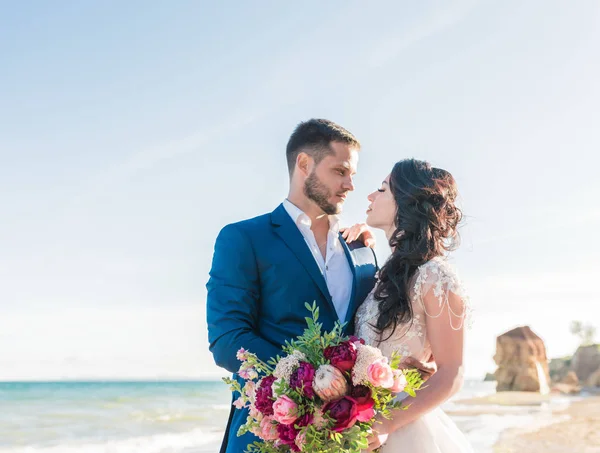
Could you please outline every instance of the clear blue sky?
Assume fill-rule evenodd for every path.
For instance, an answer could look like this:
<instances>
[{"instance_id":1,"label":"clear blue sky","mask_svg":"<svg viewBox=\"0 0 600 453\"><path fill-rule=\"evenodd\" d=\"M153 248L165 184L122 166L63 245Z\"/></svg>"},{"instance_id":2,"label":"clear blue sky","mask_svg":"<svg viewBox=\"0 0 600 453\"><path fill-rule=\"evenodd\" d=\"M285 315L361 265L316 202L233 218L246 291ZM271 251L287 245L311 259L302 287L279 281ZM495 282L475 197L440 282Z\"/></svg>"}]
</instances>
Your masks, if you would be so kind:
<instances>
[{"instance_id":1,"label":"clear blue sky","mask_svg":"<svg viewBox=\"0 0 600 453\"><path fill-rule=\"evenodd\" d=\"M467 374L477 376L492 370L495 336L516 325L528 324L546 340L551 357L571 352L577 344L568 329L571 319L599 322L600 300L594 284L599 275L600 193L600 4L596 1L532 1L316 2L116 2L2 2L0 18L0 379L45 379L65 377L195 377L220 375L206 349L205 288L215 236L224 224L273 210L288 192L284 153L287 138L298 122L314 116L332 119L354 132L363 142L355 193L348 199L343 218L346 225L363 220L367 194L385 177L394 162L408 156L425 159L452 172L460 185L466 217L462 247L453 260L471 291L476 320L469 337ZM378 252L383 260L389 252L380 234Z\"/></svg>"}]
</instances>

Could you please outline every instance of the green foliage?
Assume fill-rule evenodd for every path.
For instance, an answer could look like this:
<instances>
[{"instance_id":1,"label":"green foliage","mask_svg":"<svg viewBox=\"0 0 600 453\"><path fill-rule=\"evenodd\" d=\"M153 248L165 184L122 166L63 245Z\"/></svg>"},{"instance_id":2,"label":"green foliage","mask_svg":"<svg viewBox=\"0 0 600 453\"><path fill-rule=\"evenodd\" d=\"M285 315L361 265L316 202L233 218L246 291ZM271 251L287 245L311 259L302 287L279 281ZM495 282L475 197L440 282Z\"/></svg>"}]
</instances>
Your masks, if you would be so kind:
<instances>
[{"instance_id":1,"label":"green foliage","mask_svg":"<svg viewBox=\"0 0 600 453\"><path fill-rule=\"evenodd\" d=\"M328 362L323 355L323 351L326 347L336 345L348 339L342 335L344 324L336 322L334 328L331 332L322 333L322 323L318 323L319 315L319 309L315 300L312 305L306 303L305 306L311 314L311 317L306 317L307 326L302 335L291 341L286 341L283 350L286 354L292 354L294 350L302 351L306 356L308 361L317 367Z\"/></svg>"},{"instance_id":2,"label":"green foliage","mask_svg":"<svg viewBox=\"0 0 600 453\"><path fill-rule=\"evenodd\" d=\"M276 447L271 443L267 443L261 442L256 441L248 446L247 453L287 453L290 451L288 447L284 446Z\"/></svg>"}]
</instances>

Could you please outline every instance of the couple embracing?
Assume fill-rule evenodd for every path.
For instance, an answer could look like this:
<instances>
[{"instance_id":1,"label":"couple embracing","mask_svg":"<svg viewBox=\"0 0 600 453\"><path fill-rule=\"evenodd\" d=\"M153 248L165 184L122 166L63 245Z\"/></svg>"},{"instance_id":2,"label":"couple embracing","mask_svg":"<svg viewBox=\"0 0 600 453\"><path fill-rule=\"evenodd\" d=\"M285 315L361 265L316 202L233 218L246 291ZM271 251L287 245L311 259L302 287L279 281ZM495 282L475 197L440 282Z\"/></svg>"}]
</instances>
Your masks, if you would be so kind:
<instances>
[{"instance_id":1,"label":"couple embracing","mask_svg":"<svg viewBox=\"0 0 600 453\"><path fill-rule=\"evenodd\" d=\"M404 450L422 453L462 453L473 451L466 438L439 407L462 386L464 338L469 310L467 297L455 272L445 257L458 243L457 227L461 219L461 210L456 206L457 186L451 174L424 161L405 159L396 163L374 192L369 195L366 225L385 231L391 252L389 259L379 268L373 249L375 239L364 224L340 229L338 217L348 194L354 189L353 178L357 170L360 143L348 130L328 120L312 119L298 125L290 137L286 151L290 180L289 196L271 213L225 226L217 238L208 285L207 314L210 349L217 364L235 374L240 366L235 354L241 347L250 350L265 362L281 353L281 344L302 334L305 327L305 302L317 301L324 330L331 330L337 320L345 323L345 333L359 336L391 358L393 352L403 355L405 366L417 367L428 380L407 409L395 412L391 419L381 419L369 440L369 452L378 449L383 453L398 453ZM249 433L237 438L238 428L245 422L247 413L232 408L220 453L242 453L256 438Z\"/></svg>"}]
</instances>

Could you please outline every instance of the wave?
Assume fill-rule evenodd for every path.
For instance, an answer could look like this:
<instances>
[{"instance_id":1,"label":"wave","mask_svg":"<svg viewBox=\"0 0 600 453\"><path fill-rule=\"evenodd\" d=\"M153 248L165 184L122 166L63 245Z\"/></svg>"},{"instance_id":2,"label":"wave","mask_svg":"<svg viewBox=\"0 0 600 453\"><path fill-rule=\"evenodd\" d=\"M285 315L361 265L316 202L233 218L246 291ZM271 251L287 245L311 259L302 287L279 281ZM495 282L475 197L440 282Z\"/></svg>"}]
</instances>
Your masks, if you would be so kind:
<instances>
[{"instance_id":1,"label":"wave","mask_svg":"<svg viewBox=\"0 0 600 453\"><path fill-rule=\"evenodd\" d=\"M218 449L224 432L195 429L187 432L158 434L147 436L93 443L82 443L72 442L51 446L19 446L4 448L0 448L0 453L214 453Z\"/></svg>"},{"instance_id":2,"label":"wave","mask_svg":"<svg viewBox=\"0 0 600 453\"><path fill-rule=\"evenodd\" d=\"M214 404L216 405L212 405L208 406L208 409L215 410L219 410L229 412L231 408L231 404Z\"/></svg>"}]
</instances>

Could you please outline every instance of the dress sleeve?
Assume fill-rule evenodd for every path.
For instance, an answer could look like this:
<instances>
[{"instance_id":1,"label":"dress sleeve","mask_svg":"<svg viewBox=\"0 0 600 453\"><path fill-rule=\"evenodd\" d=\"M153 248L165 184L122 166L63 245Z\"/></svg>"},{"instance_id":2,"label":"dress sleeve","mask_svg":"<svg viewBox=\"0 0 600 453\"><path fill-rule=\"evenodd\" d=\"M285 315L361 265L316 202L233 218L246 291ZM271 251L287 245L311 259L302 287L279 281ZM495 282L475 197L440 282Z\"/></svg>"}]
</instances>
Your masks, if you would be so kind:
<instances>
[{"instance_id":1,"label":"dress sleeve","mask_svg":"<svg viewBox=\"0 0 600 453\"><path fill-rule=\"evenodd\" d=\"M465 326L470 327L472 318L469 298L456 272L450 264L441 259L434 259L419 267L413 289L415 301L421 305L427 317L438 318L446 311L448 315L450 326L455 330L460 330ZM456 296L451 298L451 293Z\"/></svg>"}]
</instances>

